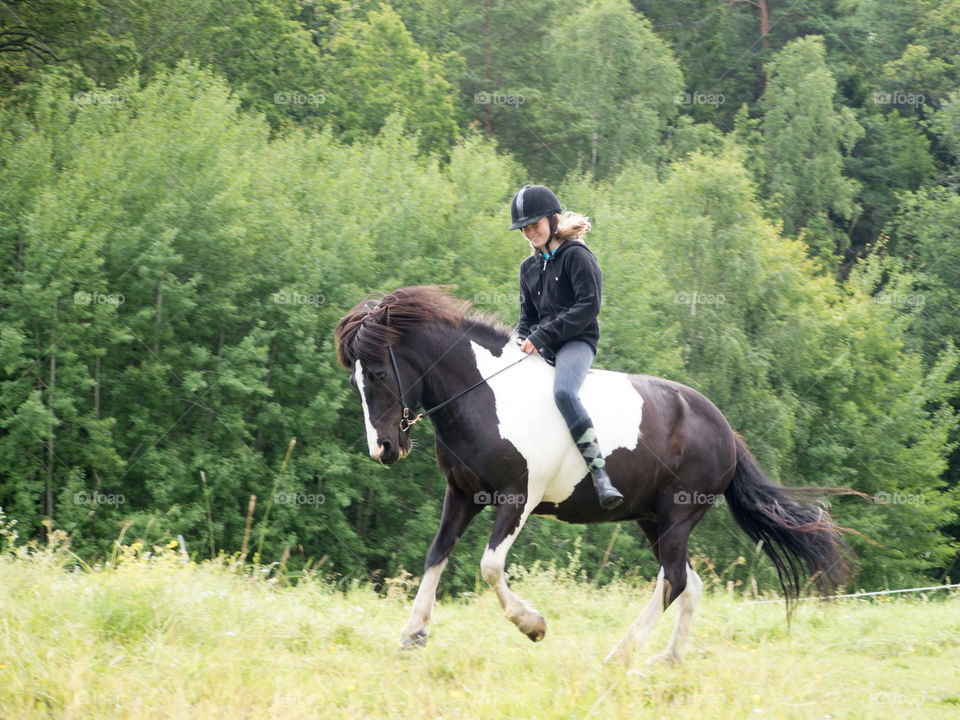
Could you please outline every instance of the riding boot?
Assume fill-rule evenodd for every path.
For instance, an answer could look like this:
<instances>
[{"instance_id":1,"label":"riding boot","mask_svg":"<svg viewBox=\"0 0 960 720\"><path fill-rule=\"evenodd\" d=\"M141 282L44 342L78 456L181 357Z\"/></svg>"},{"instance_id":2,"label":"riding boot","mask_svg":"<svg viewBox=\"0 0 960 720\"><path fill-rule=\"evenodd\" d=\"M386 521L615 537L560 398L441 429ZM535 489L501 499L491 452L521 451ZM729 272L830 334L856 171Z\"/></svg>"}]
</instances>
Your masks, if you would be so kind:
<instances>
[{"instance_id":1,"label":"riding boot","mask_svg":"<svg viewBox=\"0 0 960 720\"><path fill-rule=\"evenodd\" d=\"M605 460L602 455L597 440L596 430L589 425L576 442L577 447L584 459L591 473L594 486L602 507L607 510L613 509L621 504L624 496L613 486L605 468Z\"/></svg>"}]
</instances>

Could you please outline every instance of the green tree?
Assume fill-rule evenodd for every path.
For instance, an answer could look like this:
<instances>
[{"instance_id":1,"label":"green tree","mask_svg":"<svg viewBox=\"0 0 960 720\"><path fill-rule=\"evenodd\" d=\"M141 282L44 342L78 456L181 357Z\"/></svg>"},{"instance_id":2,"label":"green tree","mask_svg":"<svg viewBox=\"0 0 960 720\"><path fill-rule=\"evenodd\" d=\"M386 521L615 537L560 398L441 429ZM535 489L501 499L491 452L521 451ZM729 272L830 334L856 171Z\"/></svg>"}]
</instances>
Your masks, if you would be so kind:
<instances>
[{"instance_id":1,"label":"green tree","mask_svg":"<svg viewBox=\"0 0 960 720\"><path fill-rule=\"evenodd\" d=\"M940 146L945 150L946 158L944 163L945 171L944 183L956 187L960 182L960 91L952 93L943 100L940 110L931 117L930 127L937 136Z\"/></svg>"},{"instance_id":2,"label":"green tree","mask_svg":"<svg viewBox=\"0 0 960 720\"><path fill-rule=\"evenodd\" d=\"M442 69L413 41L398 15L388 6L384 5L365 20L350 20L343 23L331 41L324 65L326 111L337 130L348 140L375 135L391 114L402 114L419 133L424 150L444 153L457 135L452 87L443 77Z\"/></svg>"},{"instance_id":3,"label":"green tree","mask_svg":"<svg viewBox=\"0 0 960 720\"><path fill-rule=\"evenodd\" d=\"M895 213L900 195L904 190L915 191L927 184L938 174L930 140L915 117L905 117L896 112L882 113L875 110L860 111L858 119L864 129L864 137L845 160L845 166L851 177L861 186L859 198L863 208L851 233L853 249L861 252L864 246L874 242Z\"/></svg>"},{"instance_id":4,"label":"green tree","mask_svg":"<svg viewBox=\"0 0 960 720\"><path fill-rule=\"evenodd\" d=\"M767 67L769 82L760 103L764 112L758 124L761 138L756 159L761 188L770 199L770 213L783 221L784 231L789 235L803 234L813 253L829 260L833 253L843 252L848 245L847 228L837 223L854 220L859 210L856 198L859 186L844 173L844 158L863 134L863 130L848 107L836 107L836 83L825 61L823 40L818 37L808 37L790 42Z\"/></svg>"},{"instance_id":5,"label":"green tree","mask_svg":"<svg viewBox=\"0 0 960 720\"><path fill-rule=\"evenodd\" d=\"M558 25L553 34L551 108L544 118L544 133L551 146L549 156L542 159L553 174L568 172L578 167L597 177L608 176L623 166L626 160L636 158L649 162L658 158L658 143L668 121L676 112L678 95L682 87L680 68L669 49L654 33L648 21L636 13L624 0L596 0Z\"/></svg>"},{"instance_id":6,"label":"green tree","mask_svg":"<svg viewBox=\"0 0 960 720\"><path fill-rule=\"evenodd\" d=\"M589 240L606 274L600 366L679 378L706 392L745 435L769 473L789 483L852 486L881 502L836 500L837 518L881 544L855 541L864 561L861 583L874 586L944 572L957 550L948 536L956 517L955 481L945 466L953 444L954 301L950 243L957 220L950 184L956 155L954 101L916 113L874 101L880 64L896 60L918 36L899 30L884 48L862 45L869 69L851 40L856 16L896 30L896 8L770 5L769 49L757 36L756 7L743 4L644 3L661 35L623 3L449 4L296 3L259 0L175 24L181 4L16 5L64 60L54 65L26 47L0 54L9 72L0 113L0 343L0 504L35 538L47 517L71 532L81 557L101 555L124 526L150 543L182 532L194 554L240 550L251 494L254 545L268 562L289 549L291 566L317 564L334 575L384 577L402 567L418 571L438 520L443 484L432 456L429 423L416 427L417 451L387 473L365 456L360 405L334 358L330 332L341 315L368 291L438 281L510 324L516 320L516 268L529 249L518 233L507 233L509 196L531 174L555 182L564 205L594 217ZM614 566L636 569L638 530L532 523L515 548L517 562L545 559L597 566L611 540ZM859 201L870 215L853 230L864 245L888 222L889 239L851 267L842 285L819 269L802 243L782 237L777 220L824 256L843 246ZM713 512L694 536L696 547L723 568L753 551L722 512ZM471 590L490 518L483 515L467 534L446 587ZM754 99L767 82L760 115L725 138L716 130L742 97ZM679 91L727 93L715 108L676 103ZM662 19L696 11L715 12L718 22L675 28ZM479 92L524 95L524 104L474 103ZM839 102L855 105L867 136L849 152L861 131ZM124 503L90 503L92 493L124 496ZM279 472L292 436L297 438L289 464ZM689 74L684 86L670 42ZM47 6L69 18L60 29ZM824 38L789 39L816 29ZM634 67L650 68L638 86ZM776 52L765 76L755 71ZM698 32L710 50L697 55ZM539 32L525 32L533 12Z\"/></svg>"},{"instance_id":7,"label":"green tree","mask_svg":"<svg viewBox=\"0 0 960 720\"><path fill-rule=\"evenodd\" d=\"M944 188L932 188L904 194L895 217L888 228L891 251L903 261L908 269L917 275L918 287L913 291L916 313L913 317L915 335L921 339L923 348L928 356L933 356L942 350L945 343L955 343L960 336L960 255L956 241L956 230L960 225L960 196Z\"/></svg>"},{"instance_id":8,"label":"green tree","mask_svg":"<svg viewBox=\"0 0 960 720\"><path fill-rule=\"evenodd\" d=\"M552 151L552 143L544 134L543 121L555 106L551 101L551 57L564 48L556 45L551 31L577 3L566 0L534 0L523 4L504 0L486 0L481 3L444 3L444 11L439 11L430 4L402 2L398 4L418 29L416 37L438 36L443 50L455 54L459 61L450 67L456 70L462 116L482 129L487 137L496 138L500 147L517 157L536 173L542 173Z\"/></svg>"},{"instance_id":9,"label":"green tree","mask_svg":"<svg viewBox=\"0 0 960 720\"><path fill-rule=\"evenodd\" d=\"M960 33L960 3L956 0L939 0L935 2L926 1L914 3L920 11L907 32L909 43L898 58L890 60L883 65L881 78L882 90L887 96L913 98L918 101L897 103L898 108L903 114L914 113L923 114L925 108L935 108L941 99L960 84L960 53L957 46L957 38Z\"/></svg>"},{"instance_id":10,"label":"green tree","mask_svg":"<svg viewBox=\"0 0 960 720\"><path fill-rule=\"evenodd\" d=\"M51 64L54 54L58 61L75 66L89 81L77 90L114 86L121 78L136 70L147 78L187 57L211 67L227 78L245 105L265 114L275 127L292 120L303 122L320 115L323 93L320 74L320 54L309 33L299 21L299 0L242 0L212 7L196 5L185 0L149 0L133 3L122 0L97 0L87 3L61 2L46 3L18 2L1 15L7 23L21 21L32 27L39 38L35 44L50 52L16 52L24 71L17 76L25 79L29 70Z\"/></svg>"},{"instance_id":11,"label":"green tree","mask_svg":"<svg viewBox=\"0 0 960 720\"><path fill-rule=\"evenodd\" d=\"M264 553L275 559L286 546L297 551L297 564L322 558L339 573L389 572L419 565L435 528L432 522L408 523L410 516L440 506L443 482L429 453L418 453L385 485L377 467L362 451L363 425L353 392L335 361L331 332L338 318L368 290L444 280L511 317L517 303L500 289L512 278L521 245L493 242L488 252L475 254L475 239L505 237L506 204L519 173L486 142L472 136L453 149L444 168L420 153L418 142L390 120L377 140L342 145L329 133L271 138L263 119L243 112L223 80L188 62L141 85L133 76L116 88L119 103L77 103L70 98L69 79L53 73L20 106L3 109L0 173L5 200L0 218L4 272L0 322L0 391L5 412L0 440L0 502L30 536L38 534L43 516L71 532L82 555L101 553L126 520L147 541L184 533L191 551L240 550L249 497L256 494L255 537L265 532ZM291 437L299 439L285 474L276 474ZM275 501L293 495L326 500L302 506ZM96 491L125 501L91 505L88 498Z\"/></svg>"}]
</instances>

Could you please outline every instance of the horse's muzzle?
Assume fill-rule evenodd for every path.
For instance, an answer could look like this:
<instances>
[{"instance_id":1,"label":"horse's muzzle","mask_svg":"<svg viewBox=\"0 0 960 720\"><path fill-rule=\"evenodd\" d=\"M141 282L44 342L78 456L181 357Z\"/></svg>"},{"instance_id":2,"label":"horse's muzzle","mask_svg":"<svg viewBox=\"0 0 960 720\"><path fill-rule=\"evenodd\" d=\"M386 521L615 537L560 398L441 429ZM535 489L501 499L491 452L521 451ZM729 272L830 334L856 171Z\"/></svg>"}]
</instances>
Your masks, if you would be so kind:
<instances>
[{"instance_id":1,"label":"horse's muzzle","mask_svg":"<svg viewBox=\"0 0 960 720\"><path fill-rule=\"evenodd\" d=\"M391 465L401 459L405 458L410 452L410 440L406 435L401 433L398 438L397 442L393 443L387 440L381 442L378 448L378 452L374 459L385 465Z\"/></svg>"}]
</instances>

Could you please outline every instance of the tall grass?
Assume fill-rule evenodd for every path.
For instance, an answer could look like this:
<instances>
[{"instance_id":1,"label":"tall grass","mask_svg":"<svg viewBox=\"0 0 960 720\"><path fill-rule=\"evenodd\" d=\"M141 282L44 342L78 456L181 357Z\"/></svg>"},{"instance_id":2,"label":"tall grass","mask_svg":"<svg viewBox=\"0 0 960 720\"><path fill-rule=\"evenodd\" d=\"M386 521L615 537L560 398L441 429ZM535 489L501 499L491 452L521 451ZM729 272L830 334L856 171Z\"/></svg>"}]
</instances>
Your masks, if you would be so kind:
<instances>
[{"instance_id":1,"label":"tall grass","mask_svg":"<svg viewBox=\"0 0 960 720\"><path fill-rule=\"evenodd\" d=\"M546 615L549 630L543 643L532 644L503 617L495 597L486 590L437 605L427 649L400 652L398 635L409 613L412 585L398 580L380 595L357 581L339 590L323 578L306 574L295 587L227 559L185 564L173 545L149 548L138 542L119 546L114 561L79 570L62 536L54 533L49 546L9 548L0 556L0 718L414 718L891 718L957 717L960 712L960 595L800 604L788 632L782 604L752 604L715 586L701 601L688 658L682 666L647 668L641 658L662 649L670 637L675 610L668 611L634 667L608 666L600 661L649 599L651 585L618 580L602 588L574 579L575 572L547 567L513 573L512 588Z\"/></svg>"}]
</instances>

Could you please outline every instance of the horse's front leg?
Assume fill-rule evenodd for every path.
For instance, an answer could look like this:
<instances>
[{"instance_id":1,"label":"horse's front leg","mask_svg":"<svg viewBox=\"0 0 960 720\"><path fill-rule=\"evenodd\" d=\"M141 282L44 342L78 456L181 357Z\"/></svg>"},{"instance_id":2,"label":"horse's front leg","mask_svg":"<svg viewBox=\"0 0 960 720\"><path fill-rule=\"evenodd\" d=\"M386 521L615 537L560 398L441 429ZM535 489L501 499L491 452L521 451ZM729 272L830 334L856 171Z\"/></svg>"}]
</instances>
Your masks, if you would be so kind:
<instances>
[{"instance_id":1,"label":"horse's front leg","mask_svg":"<svg viewBox=\"0 0 960 720\"><path fill-rule=\"evenodd\" d=\"M504 570L506 556L524 524L527 517L532 509L537 503L520 495L509 495L509 499L519 498L520 502L499 504L493 530L490 540L481 560L481 572L484 579L495 591L507 617L525 634L536 643L544 637L546 630L545 620L539 612L510 591L505 581Z\"/></svg>"},{"instance_id":2,"label":"horse's front leg","mask_svg":"<svg viewBox=\"0 0 960 720\"><path fill-rule=\"evenodd\" d=\"M438 583L450 553L469 523L484 506L479 505L448 484L445 496L440 526L429 550L422 579L413 606L411 617L402 632L401 639L404 648L424 646L427 640L430 621Z\"/></svg>"}]
</instances>

